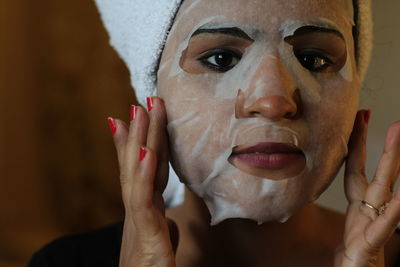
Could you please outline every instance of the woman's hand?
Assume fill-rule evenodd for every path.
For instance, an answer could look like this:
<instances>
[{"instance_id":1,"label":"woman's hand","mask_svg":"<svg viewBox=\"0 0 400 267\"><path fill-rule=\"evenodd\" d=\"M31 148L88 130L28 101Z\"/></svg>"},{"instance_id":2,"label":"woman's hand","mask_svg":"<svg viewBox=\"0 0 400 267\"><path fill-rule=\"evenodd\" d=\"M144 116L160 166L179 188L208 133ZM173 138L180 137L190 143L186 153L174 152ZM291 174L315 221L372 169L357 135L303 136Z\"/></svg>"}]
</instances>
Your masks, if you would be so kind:
<instances>
[{"instance_id":1,"label":"woman's hand","mask_svg":"<svg viewBox=\"0 0 400 267\"><path fill-rule=\"evenodd\" d=\"M122 196L125 209L125 217L123 234L120 257L120 267L145 266L175 266L175 252L178 242L178 231L175 223L165 217L165 209L162 194L166 186L168 177L168 146L166 130L166 114L163 101L159 98L147 98L148 112L140 106L131 106L131 121L128 129L124 121L109 119L110 128L114 135L114 141L117 151L120 170L120 181L122 189Z\"/></svg>"},{"instance_id":2,"label":"woman's hand","mask_svg":"<svg viewBox=\"0 0 400 267\"><path fill-rule=\"evenodd\" d=\"M368 111L359 111L357 115L352 135L349 144L349 153L346 164L345 177L345 192L349 205L347 209L347 214L344 238L344 245L337 254L335 261L335 266L346 267L359 267L384 266L384 245L389 240L400 221L400 188L394 196L393 193L393 188L400 171L400 121L391 125L388 131L383 152L374 177L371 183L369 183L365 174L366 144L367 128L370 112Z\"/></svg>"}]
</instances>

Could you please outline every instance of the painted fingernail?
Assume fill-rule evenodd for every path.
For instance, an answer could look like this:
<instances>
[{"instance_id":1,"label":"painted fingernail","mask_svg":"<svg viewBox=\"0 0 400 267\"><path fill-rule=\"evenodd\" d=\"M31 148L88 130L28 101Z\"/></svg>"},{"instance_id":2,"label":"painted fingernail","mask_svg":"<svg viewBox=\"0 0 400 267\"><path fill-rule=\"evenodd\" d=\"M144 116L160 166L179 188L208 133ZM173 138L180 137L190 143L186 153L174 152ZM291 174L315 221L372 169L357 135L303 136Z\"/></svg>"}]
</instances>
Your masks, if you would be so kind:
<instances>
[{"instance_id":1,"label":"painted fingernail","mask_svg":"<svg viewBox=\"0 0 400 267\"><path fill-rule=\"evenodd\" d=\"M133 105L131 105L130 114L130 119L131 121L135 120L136 116L137 108L137 106Z\"/></svg>"},{"instance_id":2,"label":"painted fingernail","mask_svg":"<svg viewBox=\"0 0 400 267\"><path fill-rule=\"evenodd\" d=\"M114 119L110 117L107 118L110 130L113 136L114 135L115 135L117 128L116 124Z\"/></svg>"},{"instance_id":3,"label":"painted fingernail","mask_svg":"<svg viewBox=\"0 0 400 267\"><path fill-rule=\"evenodd\" d=\"M139 160L142 161L143 161L147 153L147 150L145 148L141 147L140 150L140 155Z\"/></svg>"},{"instance_id":4,"label":"painted fingernail","mask_svg":"<svg viewBox=\"0 0 400 267\"><path fill-rule=\"evenodd\" d=\"M371 110L368 110L364 112L364 121L367 125L368 124L371 116Z\"/></svg>"},{"instance_id":5,"label":"painted fingernail","mask_svg":"<svg viewBox=\"0 0 400 267\"><path fill-rule=\"evenodd\" d=\"M153 101L152 97L147 97L146 101L147 100L148 113L149 112L153 109Z\"/></svg>"}]
</instances>

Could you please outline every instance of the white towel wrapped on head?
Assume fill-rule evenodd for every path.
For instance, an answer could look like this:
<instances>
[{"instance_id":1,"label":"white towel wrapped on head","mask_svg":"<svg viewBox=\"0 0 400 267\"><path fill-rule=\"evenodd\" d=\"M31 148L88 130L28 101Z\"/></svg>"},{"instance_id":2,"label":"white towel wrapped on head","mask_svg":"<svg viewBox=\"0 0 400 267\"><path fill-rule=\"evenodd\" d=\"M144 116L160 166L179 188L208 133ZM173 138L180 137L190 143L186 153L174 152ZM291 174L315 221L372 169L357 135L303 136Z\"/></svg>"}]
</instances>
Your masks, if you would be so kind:
<instances>
[{"instance_id":1,"label":"white towel wrapped on head","mask_svg":"<svg viewBox=\"0 0 400 267\"><path fill-rule=\"evenodd\" d=\"M110 42L127 65L131 75L132 84L135 90L138 101L143 105L145 104L145 97L157 95L155 86L157 66L167 35L173 20L182 0L95 0L101 15L104 24L110 36Z\"/></svg>"}]
</instances>

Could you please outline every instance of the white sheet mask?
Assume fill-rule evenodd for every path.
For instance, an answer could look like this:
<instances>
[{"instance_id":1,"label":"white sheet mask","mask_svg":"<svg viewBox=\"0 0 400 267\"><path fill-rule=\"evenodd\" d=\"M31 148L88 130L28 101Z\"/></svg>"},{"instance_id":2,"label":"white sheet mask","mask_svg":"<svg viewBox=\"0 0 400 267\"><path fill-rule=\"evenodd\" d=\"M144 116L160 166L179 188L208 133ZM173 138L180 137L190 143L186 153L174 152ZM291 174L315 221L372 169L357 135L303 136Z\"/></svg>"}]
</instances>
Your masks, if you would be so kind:
<instances>
[{"instance_id":1,"label":"white sheet mask","mask_svg":"<svg viewBox=\"0 0 400 267\"><path fill-rule=\"evenodd\" d=\"M195 1L186 0L179 14L169 36L158 73L158 93L165 101L169 120L168 129L171 145L172 163L181 180L196 194L204 199L212 218L211 224L216 224L228 218L247 218L261 223L272 220L285 221L306 203L314 200L329 185L347 152L347 141L351 131L358 100L358 79L354 72L353 58L348 56L343 68L335 73L321 74L312 73L301 65L293 50L293 46L284 40L302 26L322 26L328 21L338 29L345 28L346 21L341 21L328 7L313 15L304 11L307 5L313 5L311 0L303 1L295 0L291 1L294 6L302 6L302 11L285 10L274 0L270 4L282 12L270 11L265 1L257 0L245 10L240 12L240 4L233 4L227 0L218 0L218 5L211 0ZM235 27L241 29L254 40L245 50L238 64L227 72L219 73L210 70L199 73L187 72L181 64L193 33L198 29L211 29L217 27ZM270 175L256 176L240 169L228 161L235 146L252 145L263 142L286 143L297 147L302 151L305 162L303 168L291 172L283 170ZM264 116L237 117L238 95L244 100L240 104L244 109L264 97L280 97L298 106L299 118L275 120ZM351 26L343 34L351 46ZM354 54L353 49L347 44L347 55ZM266 16L261 18L250 12ZM297 92L301 100L294 99ZM342 8L342 4L337 4L336 9ZM225 2L225 9L220 6Z\"/></svg>"},{"instance_id":2,"label":"white sheet mask","mask_svg":"<svg viewBox=\"0 0 400 267\"><path fill-rule=\"evenodd\" d=\"M323 27L323 28L339 30L339 28L336 23L335 23L329 19L322 17L316 19L318 20L305 22L306 21L297 21L289 20L284 23L281 27L280 31L284 37L290 36L294 34L296 30L303 26L312 26ZM351 58L347 56L346 62L342 68L339 72L342 78L350 82L353 80L353 71ZM348 17L344 17L348 24L349 25L353 26L354 24L353 18L349 19ZM347 48L347 55L350 55L351 51ZM351 7L351 12L354 12L352 8Z\"/></svg>"}]
</instances>

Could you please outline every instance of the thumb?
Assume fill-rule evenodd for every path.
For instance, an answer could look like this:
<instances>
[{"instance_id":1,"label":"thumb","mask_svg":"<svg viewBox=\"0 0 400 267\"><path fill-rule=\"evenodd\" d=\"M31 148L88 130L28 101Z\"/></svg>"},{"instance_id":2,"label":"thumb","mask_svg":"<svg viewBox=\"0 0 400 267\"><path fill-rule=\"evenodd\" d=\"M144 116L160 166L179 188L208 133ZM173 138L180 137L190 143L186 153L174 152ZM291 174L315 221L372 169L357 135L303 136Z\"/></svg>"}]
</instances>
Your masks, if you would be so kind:
<instances>
[{"instance_id":1,"label":"thumb","mask_svg":"<svg viewBox=\"0 0 400 267\"><path fill-rule=\"evenodd\" d=\"M365 173L366 148L367 128L370 112L366 110L360 110L357 114L354 124L353 131L350 138L348 146L349 150L348 156L346 161L344 181L345 191L346 197L349 203L360 200L364 197L365 192L367 184L368 184Z\"/></svg>"}]
</instances>

